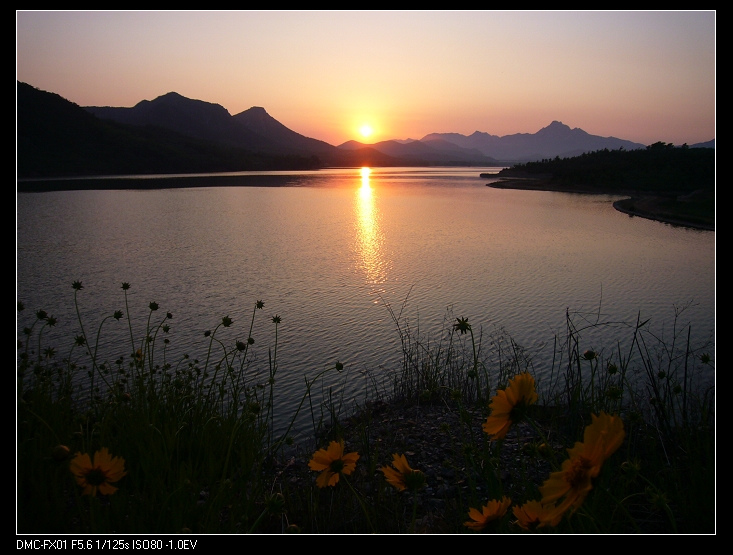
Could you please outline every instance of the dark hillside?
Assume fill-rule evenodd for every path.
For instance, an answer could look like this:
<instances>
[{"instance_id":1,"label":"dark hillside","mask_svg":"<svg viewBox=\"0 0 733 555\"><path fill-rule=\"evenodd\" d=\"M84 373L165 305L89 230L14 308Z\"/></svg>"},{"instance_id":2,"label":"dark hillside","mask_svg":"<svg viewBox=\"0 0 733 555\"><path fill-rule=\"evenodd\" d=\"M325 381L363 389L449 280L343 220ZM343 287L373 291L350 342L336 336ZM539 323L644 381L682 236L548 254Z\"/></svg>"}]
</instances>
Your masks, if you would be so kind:
<instances>
[{"instance_id":1,"label":"dark hillside","mask_svg":"<svg viewBox=\"0 0 733 555\"><path fill-rule=\"evenodd\" d=\"M320 166L320 161L314 157L265 155L189 137L157 127L149 126L137 127L100 119L79 106L55 94L42 91L22 82L17 82L17 178L27 178L174 173L187 173L283 169L313 169Z\"/></svg>"},{"instance_id":2,"label":"dark hillside","mask_svg":"<svg viewBox=\"0 0 733 555\"><path fill-rule=\"evenodd\" d=\"M570 158L560 158L517 164L500 172L499 177L513 178L517 177L540 178L564 190L601 190L606 193L644 192L649 194L670 195L679 195L701 190L713 192L715 188L715 148L689 148L685 145L680 147L660 142L639 150L601 150Z\"/></svg>"}]
</instances>

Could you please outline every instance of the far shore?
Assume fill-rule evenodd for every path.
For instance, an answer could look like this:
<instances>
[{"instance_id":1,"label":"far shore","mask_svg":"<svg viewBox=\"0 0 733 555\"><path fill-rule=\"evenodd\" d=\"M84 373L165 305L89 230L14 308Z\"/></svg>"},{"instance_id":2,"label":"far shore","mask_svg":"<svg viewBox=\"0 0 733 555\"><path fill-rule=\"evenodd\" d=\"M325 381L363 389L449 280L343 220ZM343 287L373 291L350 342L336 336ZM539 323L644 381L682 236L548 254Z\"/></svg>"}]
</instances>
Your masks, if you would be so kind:
<instances>
[{"instance_id":1,"label":"far shore","mask_svg":"<svg viewBox=\"0 0 733 555\"><path fill-rule=\"evenodd\" d=\"M562 187L546 179L530 178L501 178L501 181L486 184L491 188L560 192L586 194L611 194L628 196L629 198L613 201L613 207L617 210L630 216L639 217L678 226L710 231L715 231L715 225L707 223L686 219L682 213L673 217L659 213L660 201L669 200L662 197L654 197L639 191L619 191L609 192L601 188L583 187Z\"/></svg>"}]
</instances>

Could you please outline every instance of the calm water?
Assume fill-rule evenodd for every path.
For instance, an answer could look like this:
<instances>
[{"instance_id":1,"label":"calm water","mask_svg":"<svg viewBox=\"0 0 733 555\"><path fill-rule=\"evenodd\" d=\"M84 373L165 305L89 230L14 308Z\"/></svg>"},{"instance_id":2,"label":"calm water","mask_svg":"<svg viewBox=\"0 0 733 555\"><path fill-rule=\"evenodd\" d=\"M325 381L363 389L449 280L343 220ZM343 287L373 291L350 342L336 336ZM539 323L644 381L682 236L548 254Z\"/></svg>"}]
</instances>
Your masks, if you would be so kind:
<instances>
[{"instance_id":1,"label":"calm water","mask_svg":"<svg viewBox=\"0 0 733 555\"><path fill-rule=\"evenodd\" d=\"M341 360L346 372L323 381L348 403L366 390L370 376L383 376L397 368L400 341L386 303L422 332L439 335L448 318L467 317L475 330L502 328L535 357L538 374L547 366L556 332L564 337L565 313L600 313L603 321L635 322L638 314L663 335L671 333L676 313L683 309L676 327L692 326L693 338L713 337L715 326L715 232L692 230L628 216L613 209L612 201L622 197L493 189L479 175L499 168L374 169L368 178L355 169L301 173L236 174L190 178L195 188L50 192L17 194L17 296L31 313L42 308L59 319L58 333L78 334L71 283L79 279L85 288L78 294L87 332L93 335L104 317L125 309L121 282L129 282L130 313L145 318L150 301L160 304L160 315L171 311L171 357L185 353L203 358L208 343L203 334L229 315L235 323L221 337L246 340L255 302L262 299L265 308L257 311L253 336L259 359L266 367L268 347L274 346L273 315L279 315L276 429L288 423L305 389L305 379ZM112 349L116 338L130 336L125 324L105 322L102 347ZM614 347L598 342L628 338L626 329L617 337L584 335L588 348Z\"/></svg>"}]
</instances>

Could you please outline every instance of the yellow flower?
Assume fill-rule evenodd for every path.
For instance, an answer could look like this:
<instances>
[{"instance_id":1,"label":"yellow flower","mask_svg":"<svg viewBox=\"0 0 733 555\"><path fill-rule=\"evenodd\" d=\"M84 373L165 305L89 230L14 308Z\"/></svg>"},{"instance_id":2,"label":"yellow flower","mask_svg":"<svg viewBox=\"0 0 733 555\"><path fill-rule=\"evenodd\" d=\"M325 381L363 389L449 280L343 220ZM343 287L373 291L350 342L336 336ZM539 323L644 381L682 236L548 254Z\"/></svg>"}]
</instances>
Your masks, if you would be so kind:
<instances>
[{"instance_id":1,"label":"yellow flower","mask_svg":"<svg viewBox=\"0 0 733 555\"><path fill-rule=\"evenodd\" d=\"M583 502L592 487L592 479L598 476L603 464L620 446L625 436L623 422L620 417L601 412L598 416L592 414L592 423L585 428L583 442L576 442L573 448L568 449L569 458L564 461L560 471L553 472L540 489L542 505L549 505L563 498L561 504L548 516L552 519L563 514L569 509L576 510Z\"/></svg>"},{"instance_id":2,"label":"yellow flower","mask_svg":"<svg viewBox=\"0 0 733 555\"><path fill-rule=\"evenodd\" d=\"M512 511L517 520L517 524L522 528L530 531L547 526L557 526L561 519L562 515L554 515L555 505L547 505L543 506L540 501L529 501L520 507L514 506Z\"/></svg>"},{"instance_id":3,"label":"yellow flower","mask_svg":"<svg viewBox=\"0 0 733 555\"><path fill-rule=\"evenodd\" d=\"M483 507L481 511L473 507L469 509L469 516L472 520L464 522L464 526L476 531L480 531L484 529L488 523L502 518L506 513L511 503L511 499L505 496L500 500L491 500Z\"/></svg>"},{"instance_id":4,"label":"yellow flower","mask_svg":"<svg viewBox=\"0 0 733 555\"><path fill-rule=\"evenodd\" d=\"M404 455L399 455L395 453L393 457L392 469L388 466L384 466L380 469L384 474L387 482L394 486L398 491L403 491L407 489L414 491L418 489L424 484L425 480L424 474L419 470L412 469L409 465Z\"/></svg>"},{"instance_id":5,"label":"yellow flower","mask_svg":"<svg viewBox=\"0 0 733 555\"><path fill-rule=\"evenodd\" d=\"M104 495L110 495L116 492L118 488L110 484L116 482L127 474L124 468L125 460L121 457L113 457L109 454L108 449L105 447L95 452L93 462L88 454L77 452L70 464L70 470L74 474L77 484L83 488L82 494L95 496L98 492Z\"/></svg>"},{"instance_id":6,"label":"yellow flower","mask_svg":"<svg viewBox=\"0 0 733 555\"><path fill-rule=\"evenodd\" d=\"M534 403L539 399L535 389L535 382L533 377L530 373L526 372L516 376L510 380L506 389L498 391L491 401L490 406L491 413L481 428L495 440L503 439L506 435L513 422L520 420L527 406Z\"/></svg>"},{"instance_id":7,"label":"yellow flower","mask_svg":"<svg viewBox=\"0 0 733 555\"><path fill-rule=\"evenodd\" d=\"M354 471L356 466L356 462L359 458L359 454L355 452L344 454L344 440L339 441L331 441L329 445L328 449L321 449L315 452L308 466L312 470L321 472L316 481L319 488L323 488L327 486L334 486L339 480L341 474L348 475Z\"/></svg>"}]
</instances>

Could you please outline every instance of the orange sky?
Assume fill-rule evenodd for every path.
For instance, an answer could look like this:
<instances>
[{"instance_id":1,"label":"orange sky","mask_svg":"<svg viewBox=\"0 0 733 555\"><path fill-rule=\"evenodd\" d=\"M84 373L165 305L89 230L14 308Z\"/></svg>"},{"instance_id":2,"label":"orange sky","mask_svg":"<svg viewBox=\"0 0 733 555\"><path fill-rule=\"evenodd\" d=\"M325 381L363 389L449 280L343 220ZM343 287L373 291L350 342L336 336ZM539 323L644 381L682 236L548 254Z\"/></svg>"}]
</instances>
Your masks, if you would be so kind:
<instances>
[{"instance_id":1,"label":"orange sky","mask_svg":"<svg viewBox=\"0 0 733 555\"><path fill-rule=\"evenodd\" d=\"M234 115L254 106L264 107L271 116L295 132L336 145L352 139L367 143L390 139L418 139L432 132L453 132L469 135L475 130L501 136L517 133L534 133L556 120L598 136L612 136L645 144L661 141L677 144L703 142L715 138L715 11L526 11L127 11L16 11L16 78L83 106L132 106L170 92L221 105ZM366 139L358 131L366 123L374 132Z\"/></svg>"}]
</instances>

